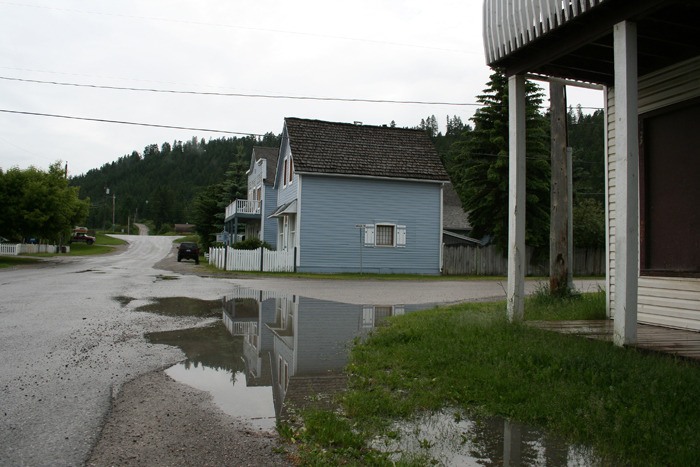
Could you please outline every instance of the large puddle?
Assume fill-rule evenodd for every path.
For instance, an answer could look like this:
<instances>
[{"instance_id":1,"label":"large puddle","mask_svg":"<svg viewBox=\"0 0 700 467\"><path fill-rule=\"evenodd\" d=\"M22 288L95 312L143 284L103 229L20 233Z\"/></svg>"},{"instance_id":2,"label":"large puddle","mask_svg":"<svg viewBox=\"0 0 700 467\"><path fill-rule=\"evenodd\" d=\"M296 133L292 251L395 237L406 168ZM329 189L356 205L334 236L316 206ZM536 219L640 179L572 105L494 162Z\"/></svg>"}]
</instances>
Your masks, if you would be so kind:
<instances>
[{"instance_id":1,"label":"large puddle","mask_svg":"<svg viewBox=\"0 0 700 467\"><path fill-rule=\"evenodd\" d=\"M333 395L345 387L344 367L348 364L349 344L364 337L388 317L433 307L429 305L366 304L357 305L241 288L219 301L206 301L181 298L159 300L136 309L170 315L210 317L215 311L222 319L208 327L148 334L150 342L181 347L187 360L166 370L173 379L210 393L215 403L226 413L245 420L260 430L273 431L277 421L293 417L296 410L309 406L332 407ZM501 419L476 420L466 418L456 410L446 410L399 423L391 430L391 437L374 440L374 447L389 452L412 453L442 465L546 465L553 466L596 465L601 464L589 450L569 445L536 430Z\"/></svg>"}]
</instances>

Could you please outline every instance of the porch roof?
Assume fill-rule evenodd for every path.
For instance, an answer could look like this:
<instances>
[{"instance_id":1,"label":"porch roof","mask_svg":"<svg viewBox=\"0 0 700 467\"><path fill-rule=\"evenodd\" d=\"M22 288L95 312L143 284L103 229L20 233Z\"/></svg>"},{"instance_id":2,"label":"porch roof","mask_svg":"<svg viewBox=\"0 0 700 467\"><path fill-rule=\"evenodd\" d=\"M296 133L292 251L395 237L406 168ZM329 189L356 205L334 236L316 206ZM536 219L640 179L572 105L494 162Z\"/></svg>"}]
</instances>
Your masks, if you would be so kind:
<instances>
[{"instance_id":1,"label":"porch roof","mask_svg":"<svg viewBox=\"0 0 700 467\"><path fill-rule=\"evenodd\" d=\"M614 24L624 20L636 21L638 34L638 74L641 76L696 56L700 55L700 21L700 3L695 0L485 0L483 12L484 27L483 31L487 65L504 69L506 74L534 73L607 85L612 85L614 80L613 40L612 31Z\"/></svg>"},{"instance_id":2,"label":"porch roof","mask_svg":"<svg viewBox=\"0 0 700 467\"><path fill-rule=\"evenodd\" d=\"M289 202L278 207L272 214L268 216L268 218L277 217L281 216L285 214L297 214L297 200L292 200L294 201Z\"/></svg>"}]
</instances>

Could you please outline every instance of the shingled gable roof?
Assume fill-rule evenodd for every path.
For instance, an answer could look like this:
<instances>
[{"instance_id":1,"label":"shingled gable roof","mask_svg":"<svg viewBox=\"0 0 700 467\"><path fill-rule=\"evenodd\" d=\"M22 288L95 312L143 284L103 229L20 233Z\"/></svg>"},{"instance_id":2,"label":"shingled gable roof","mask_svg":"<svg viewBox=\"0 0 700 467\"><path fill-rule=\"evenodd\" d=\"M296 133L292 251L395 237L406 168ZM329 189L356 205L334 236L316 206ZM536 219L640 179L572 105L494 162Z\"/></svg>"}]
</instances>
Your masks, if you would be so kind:
<instances>
[{"instance_id":1,"label":"shingled gable roof","mask_svg":"<svg viewBox=\"0 0 700 467\"><path fill-rule=\"evenodd\" d=\"M285 124L294 163L295 172L409 179L432 181L449 181L449 178L433 145L425 131L386 127L320 121L295 118L285 118Z\"/></svg>"},{"instance_id":2,"label":"shingled gable roof","mask_svg":"<svg viewBox=\"0 0 700 467\"><path fill-rule=\"evenodd\" d=\"M267 161L266 168L265 183L270 184L274 183L275 173L278 159L279 149L278 147L253 146L253 153L256 160L261 159L266 159ZM251 170L252 168L252 164L256 162L251 159Z\"/></svg>"}]
</instances>

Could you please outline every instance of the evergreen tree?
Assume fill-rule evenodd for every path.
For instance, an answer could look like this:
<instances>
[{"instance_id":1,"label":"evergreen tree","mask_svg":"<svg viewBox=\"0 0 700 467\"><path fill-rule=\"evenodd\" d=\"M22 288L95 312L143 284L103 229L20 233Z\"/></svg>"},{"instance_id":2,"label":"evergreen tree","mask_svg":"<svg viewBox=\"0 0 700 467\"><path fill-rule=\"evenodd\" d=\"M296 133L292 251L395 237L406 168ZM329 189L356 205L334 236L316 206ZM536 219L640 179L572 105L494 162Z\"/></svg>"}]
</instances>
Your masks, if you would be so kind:
<instances>
[{"instance_id":1,"label":"evergreen tree","mask_svg":"<svg viewBox=\"0 0 700 467\"><path fill-rule=\"evenodd\" d=\"M222 189L221 184L215 184L203 188L198 192L193 201L192 210L192 221L196 227L196 231L199 236L203 250L207 251L215 239L216 234L223 230L223 220L224 212L220 206L220 197Z\"/></svg>"},{"instance_id":2,"label":"evergreen tree","mask_svg":"<svg viewBox=\"0 0 700 467\"><path fill-rule=\"evenodd\" d=\"M491 75L488 86L477 99L483 106L476 111L473 118L474 128L467 136L466 140L455 143L450 166L451 178L469 216L473 229L472 236L480 237L491 236L493 242L505 250L508 236L508 185L509 181L508 166L508 90L506 77L499 71ZM535 85L527 81L526 88L526 241L528 245L541 249L548 245L550 198L549 187L550 181L548 139L548 120L538 111L543 99L541 90Z\"/></svg>"}]
</instances>

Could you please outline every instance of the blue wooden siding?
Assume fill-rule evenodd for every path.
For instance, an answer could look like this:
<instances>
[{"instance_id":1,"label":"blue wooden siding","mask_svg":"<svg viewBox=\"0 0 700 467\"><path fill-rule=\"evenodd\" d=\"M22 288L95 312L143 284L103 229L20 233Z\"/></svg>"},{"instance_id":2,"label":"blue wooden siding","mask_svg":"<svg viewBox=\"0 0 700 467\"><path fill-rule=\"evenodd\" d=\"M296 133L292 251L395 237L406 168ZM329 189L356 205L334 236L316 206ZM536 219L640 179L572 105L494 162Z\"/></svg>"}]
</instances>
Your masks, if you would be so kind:
<instances>
[{"instance_id":1,"label":"blue wooden siding","mask_svg":"<svg viewBox=\"0 0 700 467\"><path fill-rule=\"evenodd\" d=\"M285 187L283 182L284 174L284 159L289 156L291 150L288 143L288 140L285 136L282 141L280 154L277 166L277 171L275 185L278 194L277 205L280 206L297 198L298 180L298 176L294 174L292 183Z\"/></svg>"},{"instance_id":2,"label":"blue wooden siding","mask_svg":"<svg viewBox=\"0 0 700 467\"><path fill-rule=\"evenodd\" d=\"M304 174L302 178L299 237L299 272L352 272L440 274L441 223L441 185L437 183L423 183L406 181L324 176ZM356 224L390 223L406 226L406 247L374 247L364 246L364 233Z\"/></svg>"},{"instance_id":3,"label":"blue wooden siding","mask_svg":"<svg viewBox=\"0 0 700 467\"><path fill-rule=\"evenodd\" d=\"M274 248L276 248L277 242L277 218L269 218L276 208L277 196L277 190L271 185L263 185L263 202L262 217L261 221L263 226L262 239L270 244Z\"/></svg>"},{"instance_id":4,"label":"blue wooden siding","mask_svg":"<svg viewBox=\"0 0 700 467\"><path fill-rule=\"evenodd\" d=\"M326 374L330 371L340 371L347 365L349 346L355 336L360 333L362 307L358 305L321 300L304 297L299 297L297 337L298 347L296 351L296 375L321 375Z\"/></svg>"}]
</instances>

